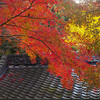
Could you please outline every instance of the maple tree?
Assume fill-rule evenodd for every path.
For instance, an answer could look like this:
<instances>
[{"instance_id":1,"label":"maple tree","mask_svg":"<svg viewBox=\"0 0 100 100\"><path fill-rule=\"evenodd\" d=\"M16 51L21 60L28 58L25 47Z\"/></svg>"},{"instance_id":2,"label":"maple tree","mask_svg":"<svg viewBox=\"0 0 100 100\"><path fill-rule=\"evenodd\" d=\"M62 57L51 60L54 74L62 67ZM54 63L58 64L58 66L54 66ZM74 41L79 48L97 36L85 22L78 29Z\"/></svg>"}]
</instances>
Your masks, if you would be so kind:
<instances>
[{"instance_id":1,"label":"maple tree","mask_svg":"<svg viewBox=\"0 0 100 100\"><path fill-rule=\"evenodd\" d=\"M81 58L77 60L77 56L71 47L71 46L75 44L71 42L67 44L63 38L67 36L66 29L65 31L64 27L66 24L66 20L68 21L65 17L64 21L62 17L60 20L59 14L57 15L56 11L52 8L56 7L56 5L60 3L58 0L3 0L4 3L6 3L6 5L1 7L0 10L1 13L0 18L1 22L0 23L0 31L2 31L2 27L4 27L9 31L3 35L6 36L4 37L8 36L10 40L11 36L12 37L18 41L20 42L18 46L19 47L25 49L26 52L30 57L33 63L37 62L36 61L36 57L38 54L40 58L41 57L42 60L41 63L45 62L47 59L48 63L48 67L49 65L48 71L53 74L62 77L61 81L64 87L69 88L67 89L72 89L74 81L72 75L71 76L72 70L73 68L74 70L74 72L79 76L79 80L89 83L90 87L99 87L99 83L96 82L99 80L99 71L98 66L94 66L90 65L86 62L85 63L86 58L84 57L88 54L87 51L87 47L86 49L83 45L81 48L82 52L79 52L84 55L79 57ZM91 57L91 51L89 54L90 54ZM59 0L61 1L63 0ZM93 72L93 76L92 74Z\"/></svg>"},{"instance_id":2,"label":"maple tree","mask_svg":"<svg viewBox=\"0 0 100 100\"><path fill-rule=\"evenodd\" d=\"M90 0L93 2L88 1L87 1L83 4L75 4L72 0L68 1L70 0L62 0L65 2L63 2L58 6L57 10L58 12L56 13L59 13L58 8L59 10L60 8L60 14L59 14L60 18L68 18L70 21L66 23L65 27L66 29L67 37L66 35L63 39L68 43L74 43L74 45L72 46L74 50L77 50L81 52L82 55L82 53L87 56L88 54L89 53L93 55L100 55L99 47L100 43L100 26L99 28L100 10L98 5L97 7L96 4L100 5L97 3L99 2L94 2L92 1L94 0ZM86 49L83 52L83 50L85 46ZM98 67L99 69L99 64ZM61 9L62 7L62 11Z\"/></svg>"},{"instance_id":3,"label":"maple tree","mask_svg":"<svg viewBox=\"0 0 100 100\"><path fill-rule=\"evenodd\" d=\"M93 49L95 53L99 54L100 51L99 46L100 42L99 44L100 39L99 36L100 38L99 32L100 28L99 27L99 21L100 15L99 17L100 11L100 10L98 6L95 6L95 4L94 0L91 0L91 2L87 0L88 1L84 1L84 3L79 4L75 4L73 0L63 0L63 2L60 2L58 6L54 6L54 10L57 14L58 15L59 13L59 18L62 19L62 17L65 21L66 20L68 21L64 23L66 24L63 24L67 34L64 38L64 39L67 43L74 42L74 45L77 47L78 43L79 44L81 44L87 46L87 50L90 51L92 50L90 49ZM76 46L75 44L77 44Z\"/></svg>"}]
</instances>

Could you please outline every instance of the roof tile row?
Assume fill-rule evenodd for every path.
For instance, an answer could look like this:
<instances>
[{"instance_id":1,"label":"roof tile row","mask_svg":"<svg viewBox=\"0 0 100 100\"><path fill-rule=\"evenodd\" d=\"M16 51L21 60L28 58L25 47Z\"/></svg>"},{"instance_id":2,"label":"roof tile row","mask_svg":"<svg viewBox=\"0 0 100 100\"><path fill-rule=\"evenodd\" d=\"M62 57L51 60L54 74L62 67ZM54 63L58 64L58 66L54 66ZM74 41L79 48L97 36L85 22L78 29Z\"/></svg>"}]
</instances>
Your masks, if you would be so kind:
<instances>
[{"instance_id":1,"label":"roof tile row","mask_svg":"<svg viewBox=\"0 0 100 100\"><path fill-rule=\"evenodd\" d=\"M23 58L22 54L20 57L17 55L13 56L9 55L11 56L4 56L1 58L1 62L0 65L2 69L6 69L5 71L3 70L2 70L0 74L1 74L1 78L2 78L0 82L0 100L3 99L24 99L41 100L48 100L46 99L55 100L53 99L64 100L62 99L67 100L65 99L72 100L70 99L83 100L87 99L89 100L100 99L100 90L95 91L93 90L91 91L87 89L87 87L82 86L82 82L78 82L76 81L72 90L68 90L62 87L62 85L60 81L61 77L55 77L45 70L49 67L45 65L33 65L29 62L25 63L21 63L20 58L21 56L23 60L23 62L28 61L29 57L25 56ZM12 64L12 61L13 63L16 58L19 64ZM11 59L13 60L10 60Z\"/></svg>"}]
</instances>

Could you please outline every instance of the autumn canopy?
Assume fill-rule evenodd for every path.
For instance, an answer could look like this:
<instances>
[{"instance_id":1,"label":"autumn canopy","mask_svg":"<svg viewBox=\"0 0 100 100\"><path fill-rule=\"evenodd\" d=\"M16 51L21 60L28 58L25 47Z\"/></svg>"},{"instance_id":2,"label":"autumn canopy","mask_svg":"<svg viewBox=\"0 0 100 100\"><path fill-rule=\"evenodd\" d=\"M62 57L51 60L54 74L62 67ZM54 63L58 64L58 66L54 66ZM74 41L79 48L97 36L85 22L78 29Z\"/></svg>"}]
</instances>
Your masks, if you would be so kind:
<instances>
[{"instance_id":1,"label":"autumn canopy","mask_svg":"<svg viewBox=\"0 0 100 100\"><path fill-rule=\"evenodd\" d=\"M100 28L99 24L100 16L100 11L98 7L97 8L94 2L88 2L89 5L85 4L77 4L72 0L3 0L1 1L5 4L0 5L0 44L2 44L1 38L4 37L10 42L12 37L13 38L17 41L18 41L18 45L17 45L20 49L24 49L25 51L30 57L33 63L37 62L36 61L36 56L38 55L41 59L41 64L48 61L48 67L49 65L48 71L53 74L62 77L61 81L64 87L68 89L72 89L74 81L73 76L72 78L71 74L74 69L74 73L75 73L79 76L78 80L85 82L90 86L88 87L100 88L99 84L100 78L100 66L98 63L96 66L90 65L86 62L84 61L88 60L91 60L92 55L100 55ZM79 55L79 59L77 58Z\"/></svg>"}]
</instances>

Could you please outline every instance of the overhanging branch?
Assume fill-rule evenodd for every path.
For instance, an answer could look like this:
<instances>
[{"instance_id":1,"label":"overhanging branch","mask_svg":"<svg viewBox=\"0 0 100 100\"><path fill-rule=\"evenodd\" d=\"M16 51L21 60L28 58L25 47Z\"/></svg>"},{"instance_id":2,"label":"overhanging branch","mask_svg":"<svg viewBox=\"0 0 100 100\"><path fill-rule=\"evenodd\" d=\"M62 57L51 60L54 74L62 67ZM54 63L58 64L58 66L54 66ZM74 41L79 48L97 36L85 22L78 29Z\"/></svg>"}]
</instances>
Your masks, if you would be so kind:
<instances>
[{"instance_id":1,"label":"overhanging branch","mask_svg":"<svg viewBox=\"0 0 100 100\"><path fill-rule=\"evenodd\" d=\"M30 6L26 9L21 12L17 15L13 16L9 19L0 25L0 27L4 25L13 19L17 17L31 8L33 3L35 0L33 0L30 4Z\"/></svg>"},{"instance_id":2,"label":"overhanging branch","mask_svg":"<svg viewBox=\"0 0 100 100\"><path fill-rule=\"evenodd\" d=\"M41 42L42 43L54 54L61 60L62 60L50 47L44 42L42 40L35 38L31 36L26 36L28 37L36 40ZM30 45L28 45L20 40L19 38L18 40L15 36L22 36L26 37L23 35L12 35L14 36L9 35L0 35L0 37L12 37L26 45L27 45L30 50L33 51L29 46Z\"/></svg>"},{"instance_id":3,"label":"overhanging branch","mask_svg":"<svg viewBox=\"0 0 100 100\"><path fill-rule=\"evenodd\" d=\"M31 32L34 32L41 37L43 38L45 37L41 35L38 33L43 31L36 31L30 30L26 28L19 26L10 24L6 24L6 25L14 27L17 27ZM52 42L45 39L46 42L50 43Z\"/></svg>"},{"instance_id":4,"label":"overhanging branch","mask_svg":"<svg viewBox=\"0 0 100 100\"><path fill-rule=\"evenodd\" d=\"M62 60L50 47L44 42L42 40L35 38L31 36L27 36L30 38L40 41L42 43L54 54L61 60Z\"/></svg>"}]
</instances>

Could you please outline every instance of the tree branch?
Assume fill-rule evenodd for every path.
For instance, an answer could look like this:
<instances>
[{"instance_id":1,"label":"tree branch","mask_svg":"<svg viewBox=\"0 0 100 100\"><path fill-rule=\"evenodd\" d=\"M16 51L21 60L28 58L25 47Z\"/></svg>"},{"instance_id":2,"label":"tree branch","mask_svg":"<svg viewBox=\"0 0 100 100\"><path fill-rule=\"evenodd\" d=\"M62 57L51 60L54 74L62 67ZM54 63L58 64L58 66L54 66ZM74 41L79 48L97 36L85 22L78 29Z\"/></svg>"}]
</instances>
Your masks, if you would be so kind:
<instances>
[{"instance_id":1,"label":"tree branch","mask_svg":"<svg viewBox=\"0 0 100 100\"><path fill-rule=\"evenodd\" d=\"M51 19L47 18L49 19L45 18L41 18L30 16L29 15L25 16L20 15L20 16L17 17L27 17L33 19L45 19L49 20L53 20L55 19Z\"/></svg>"},{"instance_id":2,"label":"tree branch","mask_svg":"<svg viewBox=\"0 0 100 100\"><path fill-rule=\"evenodd\" d=\"M21 15L18 17L27 17L33 19L48 19L46 18L41 18L28 16L21 16Z\"/></svg>"},{"instance_id":3,"label":"tree branch","mask_svg":"<svg viewBox=\"0 0 100 100\"><path fill-rule=\"evenodd\" d=\"M96 12L100 12L100 10L95 10L91 11L84 12L82 13L87 13Z\"/></svg>"},{"instance_id":4,"label":"tree branch","mask_svg":"<svg viewBox=\"0 0 100 100\"><path fill-rule=\"evenodd\" d=\"M41 42L54 54L61 60L62 60L50 47L45 43L41 40L39 39L37 39L31 36L27 36L30 38L32 38Z\"/></svg>"},{"instance_id":5,"label":"tree branch","mask_svg":"<svg viewBox=\"0 0 100 100\"><path fill-rule=\"evenodd\" d=\"M17 27L31 32L34 32L41 37L44 38L44 36L43 36L38 33L42 31L33 31L23 27L15 25L10 24L6 24L6 25L14 27ZM51 41L44 40L47 41L45 42L51 43Z\"/></svg>"},{"instance_id":6,"label":"tree branch","mask_svg":"<svg viewBox=\"0 0 100 100\"><path fill-rule=\"evenodd\" d=\"M33 3L35 0L33 0L31 4L30 2L30 6L28 8L21 12L17 15L13 16L9 19L0 25L0 27L4 25L10 21L11 20L17 17L31 8Z\"/></svg>"},{"instance_id":7,"label":"tree branch","mask_svg":"<svg viewBox=\"0 0 100 100\"><path fill-rule=\"evenodd\" d=\"M41 42L51 51L52 51L52 53L56 55L58 58L62 60L50 47L45 43L41 40L33 37L31 36L27 36L27 37L37 40ZM19 41L28 46L28 48L30 48L29 45L26 44L19 39L18 40L15 36L25 36L23 35L12 35L14 36L9 35L0 35L0 37L12 37ZM32 50L31 49L31 51L32 51Z\"/></svg>"},{"instance_id":8,"label":"tree branch","mask_svg":"<svg viewBox=\"0 0 100 100\"><path fill-rule=\"evenodd\" d=\"M23 35L0 35L0 37L7 37L18 36L25 36Z\"/></svg>"},{"instance_id":9,"label":"tree branch","mask_svg":"<svg viewBox=\"0 0 100 100\"><path fill-rule=\"evenodd\" d=\"M9 19L0 25L0 27L4 25L10 21L11 20L19 16L23 13L30 9L31 8L33 3L35 0L33 0L30 4L30 6L26 9L21 12L17 15L13 16ZM45 2L40 2L38 3L33 5L33 6L37 5L41 3L48 4Z\"/></svg>"}]
</instances>

